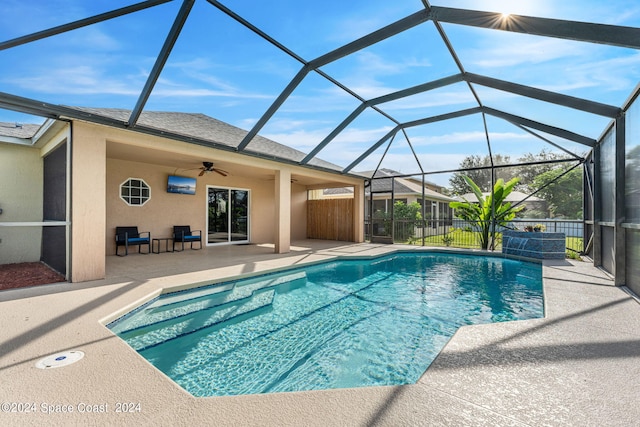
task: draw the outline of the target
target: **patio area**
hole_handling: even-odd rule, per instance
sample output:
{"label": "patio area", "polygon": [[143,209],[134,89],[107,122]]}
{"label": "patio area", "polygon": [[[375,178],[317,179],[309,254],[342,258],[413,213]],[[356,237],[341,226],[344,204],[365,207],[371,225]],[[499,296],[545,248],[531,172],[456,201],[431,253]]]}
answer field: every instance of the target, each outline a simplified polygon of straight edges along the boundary
{"label": "patio area", "polygon": [[[577,425],[610,426],[635,425],[640,417],[640,408],[627,399],[640,393],[640,303],[589,262],[545,261],[543,267],[546,318],[535,320],[462,327],[416,384],[407,386],[346,389],[231,397],[194,398],[145,361],[102,325],[160,288],[201,283],[342,256],[369,256],[414,247],[305,240],[293,242],[290,254],[274,254],[272,246],[253,245],[212,247],[175,253],[107,257],[107,279],[92,282],[55,284],[0,292],[0,320],[4,332],[0,341],[0,370],[2,374],[0,425],[173,425],[261,426],[478,425]],[[86,357],[71,366],[45,370],[37,369],[34,364],[48,355],[71,350],[82,350]],[[22,413],[5,412],[9,404]]]}

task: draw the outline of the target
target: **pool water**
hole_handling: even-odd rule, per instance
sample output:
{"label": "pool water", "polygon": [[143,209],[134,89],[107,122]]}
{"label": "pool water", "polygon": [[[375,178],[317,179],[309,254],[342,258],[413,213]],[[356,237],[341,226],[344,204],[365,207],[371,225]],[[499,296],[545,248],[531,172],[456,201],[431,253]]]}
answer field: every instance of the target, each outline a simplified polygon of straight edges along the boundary
{"label": "pool water", "polygon": [[409,252],[374,259],[335,261],[187,291],[165,294],[108,326],[150,362],[194,396],[220,396],[415,383],[428,367],[458,328],[464,325],[538,318],[543,316],[542,267],[538,264],[496,257],[450,254]]}

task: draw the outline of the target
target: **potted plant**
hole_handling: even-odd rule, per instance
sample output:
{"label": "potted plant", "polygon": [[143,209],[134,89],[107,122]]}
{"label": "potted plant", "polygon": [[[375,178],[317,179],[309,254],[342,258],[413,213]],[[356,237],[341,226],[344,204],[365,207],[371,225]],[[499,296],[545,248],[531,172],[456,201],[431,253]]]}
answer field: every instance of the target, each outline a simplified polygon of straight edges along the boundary
{"label": "potted plant", "polygon": [[536,232],[542,232],[546,230],[546,226],[542,224],[536,224],[533,226],[533,230]]}

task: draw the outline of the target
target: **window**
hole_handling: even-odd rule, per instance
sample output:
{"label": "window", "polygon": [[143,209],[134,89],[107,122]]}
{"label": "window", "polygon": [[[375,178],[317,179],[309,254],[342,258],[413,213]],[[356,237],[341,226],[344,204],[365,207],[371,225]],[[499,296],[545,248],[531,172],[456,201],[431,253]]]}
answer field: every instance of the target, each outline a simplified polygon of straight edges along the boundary
{"label": "window", "polygon": [[144,180],[137,178],[131,178],[120,185],[120,198],[130,206],[143,206],[150,198],[150,188]]}
{"label": "window", "polygon": [[440,202],[439,205],[439,219],[441,222],[440,226],[441,225],[452,225],[453,209],[450,207],[448,202]]}
{"label": "window", "polygon": [[387,209],[386,208],[386,200],[373,200],[373,213],[386,213]]}

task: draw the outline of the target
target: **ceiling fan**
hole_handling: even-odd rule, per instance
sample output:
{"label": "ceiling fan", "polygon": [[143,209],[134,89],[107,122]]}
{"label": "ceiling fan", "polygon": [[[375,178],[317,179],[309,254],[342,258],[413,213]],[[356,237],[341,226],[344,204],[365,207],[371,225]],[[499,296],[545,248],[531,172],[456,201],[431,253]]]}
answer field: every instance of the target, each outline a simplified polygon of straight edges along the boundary
{"label": "ceiling fan", "polygon": [[202,176],[211,172],[215,172],[225,177],[229,174],[228,173],[227,171],[221,169],[215,168],[213,162],[204,161],[202,162],[203,166],[199,168],[201,171],[198,176]]}

